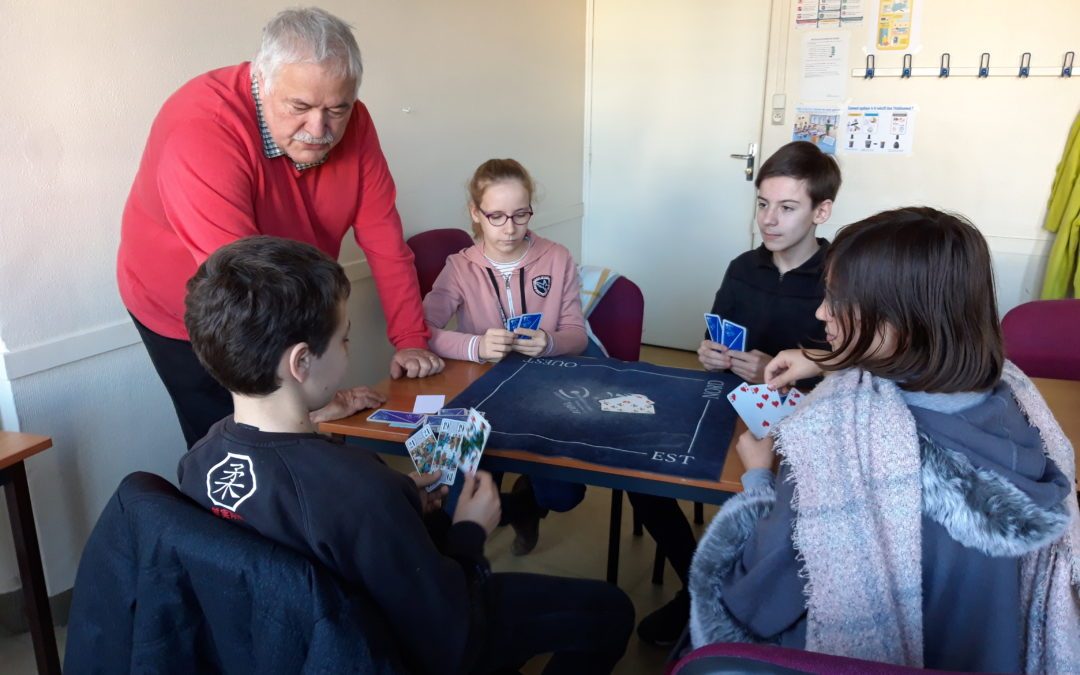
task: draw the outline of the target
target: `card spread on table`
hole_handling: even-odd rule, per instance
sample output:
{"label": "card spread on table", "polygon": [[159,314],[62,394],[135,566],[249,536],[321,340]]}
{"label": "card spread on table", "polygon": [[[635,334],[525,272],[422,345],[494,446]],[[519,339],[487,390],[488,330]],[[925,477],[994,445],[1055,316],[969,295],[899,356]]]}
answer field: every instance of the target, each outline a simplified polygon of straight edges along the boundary
{"label": "card spread on table", "polygon": [[408,426],[406,427],[413,428],[419,425],[425,416],[424,414],[384,409],[379,409],[370,414],[366,421],[381,423]]}
{"label": "card spread on table", "polygon": [[727,398],[754,436],[760,439],[766,437],[773,427],[793,411],[801,402],[804,396],[798,389],[792,389],[785,395],[762,384],[752,384],[744,382],[734,389]]}
{"label": "card spread on table", "polygon": [[428,414],[438,413],[445,402],[445,395],[417,395],[414,402],[413,413]]}
{"label": "card spread on table", "polygon": [[655,414],[654,402],[641,394],[632,394],[628,395],[622,395],[607,399],[599,400],[601,411],[606,412],[628,413],[637,414]]}
{"label": "card spread on table", "polygon": [[710,338],[714,342],[719,343],[730,349],[738,351],[746,351],[747,337],[747,330],[744,326],[722,318],[718,315],[707,312],[704,316]]}

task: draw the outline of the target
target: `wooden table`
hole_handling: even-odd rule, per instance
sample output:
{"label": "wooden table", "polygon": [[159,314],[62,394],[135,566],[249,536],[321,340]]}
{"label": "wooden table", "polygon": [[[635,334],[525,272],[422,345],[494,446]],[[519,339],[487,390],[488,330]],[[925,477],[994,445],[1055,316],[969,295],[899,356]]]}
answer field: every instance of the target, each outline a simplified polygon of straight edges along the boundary
{"label": "wooden table", "polygon": [[[742,489],[740,479],[744,469],[734,448],[736,440],[745,428],[740,419],[737,423],[720,477],[716,480],[693,479],[595,464],[571,458],[552,456],[517,450],[490,448],[484,451],[484,464],[486,468],[583,483],[612,489],[612,505],[609,533],[608,580],[614,583],[617,578],[619,536],[621,529],[622,491],[631,491],[707,503],[720,504]],[[438,375],[422,379],[384,380],[373,388],[387,397],[385,409],[411,411],[416,397],[422,394],[445,394],[448,402],[493,366],[486,364],[447,360],[445,370]],[[369,410],[357,415],[320,425],[320,431],[344,436],[347,442],[381,453],[405,455],[404,442],[413,430],[366,422]],[[1035,383],[1076,449],[1080,441],[1080,382],[1062,380],[1034,379]]]}
{"label": "wooden table", "polygon": [[39,673],[61,673],[55,636],[26,476],[24,460],[52,446],[51,438],[42,436],[0,431],[0,485],[4,485],[7,504],[29,624]]}
{"label": "wooden table", "polygon": [[[719,504],[741,489],[740,478],[744,470],[734,450],[734,440],[745,428],[739,420],[720,478],[716,480],[695,479],[601,465],[566,457],[550,456],[520,450],[489,448],[484,451],[484,467],[489,470],[520,473],[608,488],[612,490],[611,516],[609,522],[607,579],[613,583],[617,582],[623,491],[633,491],[705,503]],[[493,365],[447,360],[445,370],[438,375],[418,380],[386,380],[373,387],[387,397],[386,409],[412,411],[416,396],[423,394],[444,394],[449,402]],[[347,442],[380,453],[406,455],[403,443],[414,430],[366,422],[369,410],[357,415],[320,425],[320,432],[342,435]]]}

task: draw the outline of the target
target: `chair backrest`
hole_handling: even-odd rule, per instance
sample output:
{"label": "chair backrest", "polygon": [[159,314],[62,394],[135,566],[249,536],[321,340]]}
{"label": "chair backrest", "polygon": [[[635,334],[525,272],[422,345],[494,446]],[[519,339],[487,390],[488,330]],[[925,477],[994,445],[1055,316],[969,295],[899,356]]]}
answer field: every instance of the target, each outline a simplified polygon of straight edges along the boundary
{"label": "chair backrest", "polygon": [[427,295],[445,265],[447,257],[474,244],[472,237],[464,230],[453,228],[444,228],[425,231],[409,238],[406,243],[414,254],[414,263],[420,288],[421,299]]}
{"label": "chair backrest", "polygon": [[681,659],[670,671],[671,675],[699,675],[727,673],[763,673],[793,675],[801,674],[826,675],[914,675],[918,673],[944,673],[949,671],[927,670],[874,662],[865,660],[766,645],[735,643],[717,643],[698,648]]}
{"label": "chair backrest", "polygon": [[644,299],[640,288],[626,277],[618,277],[596,305],[588,319],[593,332],[612,358],[628,361],[638,361],[640,357],[641,340],[643,329]]}
{"label": "chair backrest", "polygon": [[80,560],[71,606],[64,667],[66,674],[122,672],[210,672],[255,673],[360,672],[396,673],[402,671],[395,645],[372,599],[362,594],[345,591],[329,572],[300,554],[239,525],[216,518],[191,501],[165,480],[149,473],[134,473],[125,478],[98,520]]}
{"label": "chair backrest", "polygon": [[1011,360],[1028,376],[1060,379],[1080,380],[1080,351],[1073,342],[1080,333],[1080,299],[1064,299],[1029,302],[1015,307],[1006,314],[1002,321],[1002,326],[1006,355]]}

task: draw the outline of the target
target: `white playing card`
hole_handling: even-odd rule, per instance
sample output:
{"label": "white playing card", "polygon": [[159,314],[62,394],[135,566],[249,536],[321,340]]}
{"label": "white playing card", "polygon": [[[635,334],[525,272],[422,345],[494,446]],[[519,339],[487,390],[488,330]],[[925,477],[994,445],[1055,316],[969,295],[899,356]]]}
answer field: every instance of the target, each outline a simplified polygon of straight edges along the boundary
{"label": "white playing card", "polygon": [[432,466],[433,453],[436,443],[436,435],[429,426],[425,425],[405,441],[406,448],[417,470],[421,474],[432,473],[434,470]]}
{"label": "white playing card", "polygon": [[756,438],[764,438],[784,415],[782,396],[778,392],[769,390],[764,384],[750,384],[744,382],[733,390],[727,397],[729,401],[743,420],[747,427]]}
{"label": "white playing card", "polygon": [[784,401],[784,407],[790,413],[791,409],[798,406],[802,401],[805,395],[797,389],[793,388],[786,394]]}
{"label": "white playing card", "polygon": [[632,394],[630,395],[625,395],[599,401],[602,411],[609,412],[635,413],[642,414],[655,414],[654,402],[640,394]]}
{"label": "white playing card", "polygon": [[455,482],[461,447],[467,427],[467,422],[445,419],[441,423],[437,440],[432,457],[432,471],[438,469],[442,471],[440,481],[427,489],[432,492],[440,484],[451,485]]}
{"label": "white playing card", "polygon": [[464,439],[462,443],[458,467],[467,474],[475,473],[491,431],[491,425],[476,409],[470,409],[468,417],[467,427]]}

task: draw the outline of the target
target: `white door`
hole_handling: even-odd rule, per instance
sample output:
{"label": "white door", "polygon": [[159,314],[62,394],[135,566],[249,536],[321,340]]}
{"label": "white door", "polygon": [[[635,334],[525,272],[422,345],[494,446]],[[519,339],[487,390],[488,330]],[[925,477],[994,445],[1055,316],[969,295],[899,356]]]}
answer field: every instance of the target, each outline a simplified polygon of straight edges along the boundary
{"label": "white door", "polygon": [[609,267],[640,285],[645,297],[644,343],[696,350],[705,330],[702,314],[709,310],[729,260],[751,247],[755,194],[752,181],[746,181],[746,161],[729,157],[759,143],[763,111],[770,3],[764,0],[594,0],[590,84],[583,257],[585,263]]}

